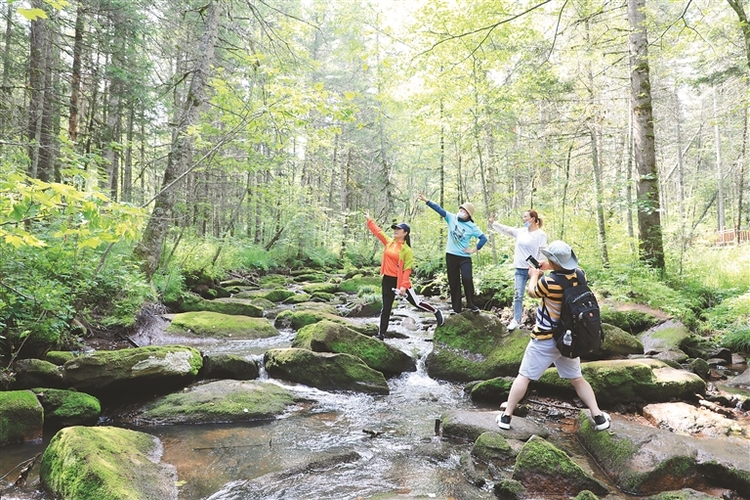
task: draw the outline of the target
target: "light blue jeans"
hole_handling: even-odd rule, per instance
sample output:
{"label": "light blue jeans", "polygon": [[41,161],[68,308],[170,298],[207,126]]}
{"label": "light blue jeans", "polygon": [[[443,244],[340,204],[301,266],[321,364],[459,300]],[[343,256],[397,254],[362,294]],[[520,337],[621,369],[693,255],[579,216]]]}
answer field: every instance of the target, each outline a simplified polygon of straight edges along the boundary
{"label": "light blue jeans", "polygon": [[521,322],[523,311],[523,300],[527,283],[529,279],[528,268],[516,268],[515,275],[514,305],[514,318],[519,325]]}

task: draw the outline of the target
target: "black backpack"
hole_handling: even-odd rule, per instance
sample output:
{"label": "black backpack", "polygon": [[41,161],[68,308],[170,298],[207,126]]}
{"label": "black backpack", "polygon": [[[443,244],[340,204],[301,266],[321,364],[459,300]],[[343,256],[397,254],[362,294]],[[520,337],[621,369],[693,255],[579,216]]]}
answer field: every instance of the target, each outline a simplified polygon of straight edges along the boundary
{"label": "black backpack", "polygon": [[[553,334],[556,341],[556,346],[563,356],[570,358],[575,358],[599,351],[604,340],[599,306],[595,296],[588,286],[582,271],[577,269],[575,280],[562,279],[558,280],[551,273],[550,277],[563,288],[563,295],[560,322]],[[576,281],[575,287],[572,281]]]}

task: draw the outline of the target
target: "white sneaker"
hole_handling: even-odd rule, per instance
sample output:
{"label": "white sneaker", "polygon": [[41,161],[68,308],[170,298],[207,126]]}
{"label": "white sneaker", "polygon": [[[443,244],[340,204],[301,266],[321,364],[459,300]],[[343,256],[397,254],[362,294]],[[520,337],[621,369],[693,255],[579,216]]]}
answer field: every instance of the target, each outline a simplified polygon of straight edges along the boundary
{"label": "white sneaker", "polygon": [[611,418],[609,414],[603,412],[602,414],[597,416],[593,417],[595,430],[600,431],[608,429],[610,426]]}
{"label": "white sneaker", "polygon": [[510,331],[517,329],[520,326],[518,322],[514,319],[507,325],[507,330]]}

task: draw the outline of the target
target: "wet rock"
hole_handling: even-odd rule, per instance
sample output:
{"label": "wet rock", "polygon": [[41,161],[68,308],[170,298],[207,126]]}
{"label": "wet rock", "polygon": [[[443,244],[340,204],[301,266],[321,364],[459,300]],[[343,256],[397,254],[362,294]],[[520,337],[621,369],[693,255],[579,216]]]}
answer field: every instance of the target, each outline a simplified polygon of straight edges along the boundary
{"label": "wet rock", "polygon": [[255,360],[249,359],[233,354],[211,354],[203,356],[203,365],[198,374],[198,379],[221,379],[250,380],[258,378],[260,370],[259,363]]}
{"label": "wet rock", "polygon": [[360,334],[344,325],[325,320],[306,326],[299,330],[296,337],[292,343],[292,347],[308,349],[317,352],[334,352],[351,354],[358,357],[368,366],[389,376],[409,371],[416,371],[416,364],[413,358],[399,349],[393,347],[382,341]]}
{"label": "wet rock", "polygon": [[271,420],[286,411],[288,407],[299,401],[289,391],[275,384],[266,382],[252,381],[223,380],[193,386],[181,392],[165,395],[136,412],[135,421],[141,425],[231,423]]}
{"label": "wet rock", "polygon": [[202,355],[195,349],[183,346],[149,346],[140,348],[124,349],[113,351],[100,351],[66,362],[63,368],[65,387],[73,387],[79,391],[89,393],[101,399],[121,399],[128,396],[147,397],[159,392],[183,387],[194,380],[202,365]]}
{"label": "wet rock", "polygon": [[601,306],[601,317],[603,322],[617,327],[633,335],[637,334],[662,322],[666,318],[660,311],[641,310],[634,308],[628,308],[628,305],[620,304],[612,304],[602,301]]}
{"label": "wet rock", "polygon": [[174,500],[178,498],[176,469],[172,466],[160,463],[162,451],[161,443],[157,438],[141,432],[111,427],[67,427],[58,432],[52,439],[41,459],[40,478],[45,489],[61,500],[120,498]]}
{"label": "wet rock", "polygon": [[493,490],[496,497],[503,500],[519,500],[529,498],[526,490],[521,482],[512,479],[510,480],[502,480],[495,483],[493,487]]}
{"label": "wet rock", "polygon": [[[599,403],[604,405],[637,402],[664,402],[674,399],[693,400],[696,394],[706,394],[706,382],[693,373],[672,368],[658,360],[644,358],[642,359],[595,361],[582,364],[582,372],[596,393]],[[535,385],[541,391],[574,394],[573,388],[568,381],[560,378],[555,368],[549,368]]]}
{"label": "wet rock", "polygon": [[687,364],[686,369],[696,374],[702,378],[706,379],[710,373],[710,368],[707,362],[701,358],[697,358],[692,360]]}
{"label": "wet rock", "polygon": [[443,437],[464,439],[473,442],[477,440],[482,433],[489,432],[500,432],[503,438],[524,441],[528,440],[533,435],[538,435],[545,438],[549,436],[549,430],[544,427],[524,418],[513,416],[510,430],[499,430],[495,419],[499,415],[499,411],[483,411],[451,410],[444,413],[441,417]]}
{"label": "wet rock", "polygon": [[669,431],[638,424],[621,418],[614,417],[610,429],[605,432],[597,432],[586,414],[582,411],[579,415],[578,438],[612,481],[622,490],[630,494],[647,495],[685,488],[704,490],[708,488],[725,488],[742,494],[750,490],[750,464],[747,459],[748,440],[741,438],[700,438],[678,435]]}
{"label": "wet rock", "polygon": [[286,349],[271,349],[264,354],[264,364],[269,376],[318,388],[322,390],[350,390],[360,392],[380,394],[389,394],[388,385],[383,374],[369,367],[358,357],[344,353],[317,353],[307,349],[293,348]]}
{"label": "wet rock", "polygon": [[521,329],[515,330],[509,334],[506,328],[495,315],[466,311],[448,317],[444,325],[436,329],[433,337],[434,347],[425,360],[425,366],[430,377],[440,379],[461,382],[467,382],[475,380],[485,380],[496,377],[516,375],[525,349],[529,340],[528,332]]}
{"label": "wet rock", "polygon": [[240,315],[225,314],[215,312],[199,311],[176,314],[173,318],[170,325],[167,329],[167,333],[173,335],[180,335],[191,337],[217,339],[221,338],[244,339],[251,339],[266,338],[276,336],[278,332],[267,319]]}
{"label": "wet rock", "polygon": [[44,412],[42,406],[33,392],[29,390],[19,390],[17,391],[0,391],[0,446],[13,443],[23,443],[41,440],[43,434]]}
{"label": "wet rock", "polygon": [[525,444],[516,458],[512,479],[521,482],[529,493],[565,495],[576,495],[584,490],[588,490],[598,495],[606,495],[609,489],[587,473],[579,466],[564,452],[539,436],[532,436]]}
{"label": "wet rock", "polygon": [[467,481],[474,486],[480,488],[486,483],[486,479],[479,474],[476,468],[471,454],[467,453],[463,453],[460,458],[459,463],[461,468],[462,474]]}
{"label": "wet rock", "polygon": [[101,413],[101,405],[98,399],[88,394],[80,392],[49,388],[36,388],[32,390],[44,408],[44,421],[45,427],[59,429],[63,427],[79,425],[92,425],[96,424]]}
{"label": "wet rock", "polygon": [[[688,488],[676,491],[670,491],[662,492],[658,494],[650,496],[644,498],[644,500],[715,500],[720,497],[714,496]],[[726,500],[729,500],[725,497]]]}

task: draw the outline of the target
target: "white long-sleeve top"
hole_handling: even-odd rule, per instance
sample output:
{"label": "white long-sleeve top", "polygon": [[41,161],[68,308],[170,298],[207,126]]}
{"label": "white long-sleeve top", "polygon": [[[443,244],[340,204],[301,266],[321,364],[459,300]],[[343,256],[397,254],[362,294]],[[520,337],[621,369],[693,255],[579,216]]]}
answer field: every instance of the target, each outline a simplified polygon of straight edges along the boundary
{"label": "white long-sleeve top", "polygon": [[494,221],[491,226],[496,232],[515,238],[516,240],[514,258],[514,267],[526,269],[529,265],[525,258],[531,255],[539,261],[543,260],[541,249],[547,247],[547,235],[540,228],[530,232],[526,227],[519,228],[507,226]]}

